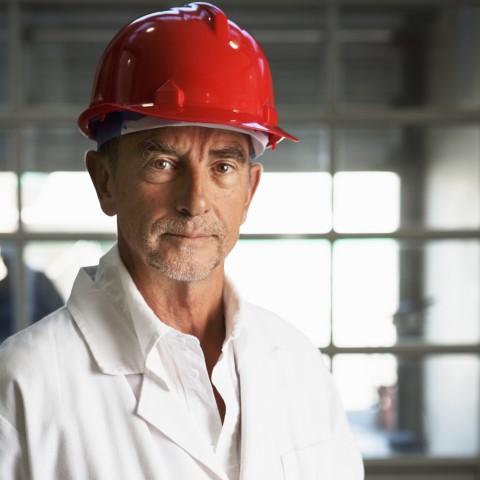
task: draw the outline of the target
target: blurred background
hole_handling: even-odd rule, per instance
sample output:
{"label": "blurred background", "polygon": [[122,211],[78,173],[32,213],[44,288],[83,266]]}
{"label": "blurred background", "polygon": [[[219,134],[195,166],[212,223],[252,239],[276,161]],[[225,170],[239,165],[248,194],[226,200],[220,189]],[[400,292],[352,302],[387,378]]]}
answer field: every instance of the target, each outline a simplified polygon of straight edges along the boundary
{"label": "blurred background", "polygon": [[[260,41],[271,63],[281,125],[302,140],[299,144],[285,142],[261,158],[266,172],[237,247],[228,259],[228,271],[248,299],[276,311],[305,332],[321,350],[339,388],[366,463],[367,480],[480,480],[480,3],[476,0],[220,0],[215,3]],[[80,266],[91,265],[115,242],[115,223],[101,213],[84,167],[84,152],[94,146],[76,130],[76,117],[88,103],[95,66],[105,46],[119,28],[137,16],[181,4],[170,1],[116,0],[0,0],[0,341],[64,304]]]}

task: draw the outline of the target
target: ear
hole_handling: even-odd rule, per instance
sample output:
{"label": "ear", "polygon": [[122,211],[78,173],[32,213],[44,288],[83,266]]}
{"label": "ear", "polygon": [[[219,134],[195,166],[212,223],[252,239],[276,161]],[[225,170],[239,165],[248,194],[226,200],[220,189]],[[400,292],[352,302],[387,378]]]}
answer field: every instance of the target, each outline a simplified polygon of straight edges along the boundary
{"label": "ear", "polygon": [[95,189],[102,209],[105,214],[109,216],[113,216],[117,213],[116,208],[116,202],[114,193],[113,174],[109,158],[104,154],[94,151],[87,151],[85,159],[87,169]]}
{"label": "ear", "polygon": [[263,169],[262,165],[259,163],[254,163],[249,167],[250,169],[249,190],[247,200],[245,204],[244,214],[242,224],[245,222],[251,202],[260,182],[260,180]]}

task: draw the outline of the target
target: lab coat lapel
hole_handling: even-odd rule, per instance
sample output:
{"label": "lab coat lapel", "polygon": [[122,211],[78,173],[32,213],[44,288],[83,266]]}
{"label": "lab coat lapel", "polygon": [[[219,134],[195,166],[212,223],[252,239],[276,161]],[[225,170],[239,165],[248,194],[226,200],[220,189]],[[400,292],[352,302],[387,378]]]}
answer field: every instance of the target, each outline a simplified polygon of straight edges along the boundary
{"label": "lab coat lapel", "polygon": [[249,341],[244,353],[243,360],[238,367],[240,382],[241,406],[242,413],[241,468],[241,480],[278,478],[281,467],[279,452],[279,445],[282,439],[282,433],[279,427],[283,424],[280,420],[284,415],[285,405],[282,383],[278,377],[278,369],[274,368],[275,357],[278,353],[276,347]]}
{"label": "lab coat lapel", "polygon": [[159,376],[153,375],[147,365],[145,372],[137,408],[137,414],[155,428],[161,432],[216,474],[221,480],[226,478],[213,451],[207,443],[204,438],[200,438],[200,432],[192,419],[178,401],[177,397],[170,392],[169,387]]}

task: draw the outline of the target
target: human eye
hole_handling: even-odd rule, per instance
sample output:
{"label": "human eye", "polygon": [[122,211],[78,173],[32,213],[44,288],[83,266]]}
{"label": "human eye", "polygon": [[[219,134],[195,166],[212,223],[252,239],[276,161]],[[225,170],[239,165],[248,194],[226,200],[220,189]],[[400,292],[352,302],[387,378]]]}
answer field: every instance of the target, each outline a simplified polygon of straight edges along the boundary
{"label": "human eye", "polygon": [[148,156],[145,160],[143,171],[144,178],[149,182],[154,183],[164,183],[171,180],[174,176],[176,172],[176,168],[175,161],[162,155],[153,154]]}
{"label": "human eye", "polygon": [[224,162],[219,162],[221,163],[217,163],[214,167],[214,171],[217,173],[222,174],[226,174],[233,173],[234,169],[234,166],[228,163]]}
{"label": "human eye", "polygon": [[139,151],[143,159],[143,170],[145,175],[152,176],[164,176],[171,173],[176,169],[177,155],[173,148],[167,144],[155,141],[151,139],[147,139],[139,145]]}
{"label": "human eye", "polygon": [[151,159],[148,165],[148,166],[154,170],[159,171],[163,171],[172,170],[173,166],[172,162],[166,159],[161,158],[159,159]]}
{"label": "human eye", "polygon": [[213,172],[214,171],[216,175],[226,180],[227,178],[232,179],[241,174],[247,162],[247,153],[241,145],[221,145],[211,151]]}

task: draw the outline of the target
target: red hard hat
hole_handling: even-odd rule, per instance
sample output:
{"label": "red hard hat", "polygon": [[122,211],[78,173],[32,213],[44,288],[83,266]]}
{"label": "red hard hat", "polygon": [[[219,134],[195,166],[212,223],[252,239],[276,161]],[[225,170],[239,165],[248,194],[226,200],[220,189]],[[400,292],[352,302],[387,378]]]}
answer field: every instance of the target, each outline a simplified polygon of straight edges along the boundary
{"label": "red hard hat", "polygon": [[278,127],[269,65],[263,51],[255,39],[248,33],[229,20],[221,10],[211,4],[198,2],[183,7],[155,13],[139,18],[120,30],[107,47],[99,63],[94,81],[90,106],[80,115],[78,122],[80,130],[90,139],[95,140],[97,127],[109,113],[125,111],[182,122],[199,123],[233,127],[267,133],[269,138],[268,145],[273,147],[283,138],[298,140]]}

